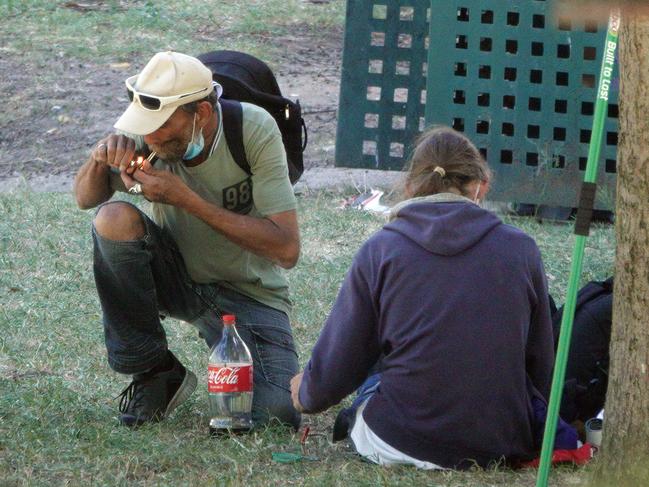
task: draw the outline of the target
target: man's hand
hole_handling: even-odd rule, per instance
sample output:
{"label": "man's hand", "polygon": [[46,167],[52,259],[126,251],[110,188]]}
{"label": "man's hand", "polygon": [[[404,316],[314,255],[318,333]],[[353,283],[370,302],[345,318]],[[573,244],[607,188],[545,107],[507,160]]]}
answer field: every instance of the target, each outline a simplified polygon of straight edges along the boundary
{"label": "man's hand", "polygon": [[94,161],[118,169],[120,172],[125,171],[130,174],[135,170],[135,167],[130,167],[130,162],[136,157],[136,144],[134,140],[123,135],[112,134],[100,140],[93,150],[91,156]]}
{"label": "man's hand", "polygon": [[149,201],[167,204],[181,208],[187,202],[189,194],[194,194],[181,178],[169,171],[163,170],[158,170],[146,165],[130,174],[126,171],[121,171],[121,177],[126,187],[131,189],[138,181],[141,185],[142,193]]}
{"label": "man's hand", "polygon": [[303,376],[303,372],[296,374],[290,381],[291,396],[294,408],[301,413],[305,411],[299,400],[299,391],[302,381]]}
{"label": "man's hand", "polygon": [[88,159],[79,170],[75,178],[74,191],[78,206],[83,209],[92,208],[110,199],[114,191],[110,184],[110,169],[115,168],[122,173],[132,173],[136,167],[129,167],[136,154],[136,144],[134,140],[123,135],[112,134],[100,140],[92,150]]}

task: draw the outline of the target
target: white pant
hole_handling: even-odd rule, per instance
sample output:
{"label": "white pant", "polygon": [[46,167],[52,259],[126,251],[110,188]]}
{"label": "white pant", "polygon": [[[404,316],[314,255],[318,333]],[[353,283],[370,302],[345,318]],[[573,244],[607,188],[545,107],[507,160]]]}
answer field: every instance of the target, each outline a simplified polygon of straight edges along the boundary
{"label": "white pant", "polygon": [[388,444],[374,433],[365,422],[362,414],[367,401],[359,407],[357,411],[354,425],[350,435],[358,453],[369,460],[380,465],[387,466],[399,464],[409,464],[421,469],[431,470],[434,469],[445,469],[436,464],[416,459],[406,454],[401,452]]}

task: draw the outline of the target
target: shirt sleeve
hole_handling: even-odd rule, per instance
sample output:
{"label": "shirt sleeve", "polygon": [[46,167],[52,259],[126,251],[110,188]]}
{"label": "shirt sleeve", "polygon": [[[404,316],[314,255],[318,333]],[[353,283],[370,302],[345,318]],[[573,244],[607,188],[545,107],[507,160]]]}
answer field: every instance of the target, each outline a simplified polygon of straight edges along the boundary
{"label": "shirt sleeve", "polygon": [[245,113],[251,114],[244,121],[243,131],[245,150],[250,166],[252,175],[253,198],[257,209],[262,215],[266,216],[294,209],[296,208],[296,201],[288,175],[288,169],[285,150],[283,145],[281,133],[274,119],[267,112],[259,113],[262,109],[244,107]]}
{"label": "shirt sleeve", "polygon": [[380,352],[380,343],[377,329],[378,313],[377,298],[361,262],[361,258],[357,255],[345,279],[332,309],[305,369],[299,393],[300,402],[307,412],[312,413],[322,411],[336,404],[360,386],[367,377],[369,371],[379,358]]}
{"label": "shirt sleeve", "polygon": [[535,244],[533,257],[531,261],[532,281],[537,300],[533,306],[526,349],[526,366],[528,375],[535,388],[542,394],[545,399],[549,400],[554,359],[554,351],[552,325],[550,311],[547,281],[540,253]]}

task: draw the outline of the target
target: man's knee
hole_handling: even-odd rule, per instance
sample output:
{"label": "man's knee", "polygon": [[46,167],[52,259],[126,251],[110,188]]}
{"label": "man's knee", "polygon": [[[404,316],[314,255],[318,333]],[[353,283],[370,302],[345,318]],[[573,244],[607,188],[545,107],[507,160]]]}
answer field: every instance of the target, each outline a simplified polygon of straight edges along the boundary
{"label": "man's knee", "polygon": [[110,240],[125,241],[141,239],[144,236],[146,229],[140,213],[136,208],[129,204],[121,202],[112,202],[102,206],[98,211],[93,222],[96,232],[102,237]]}

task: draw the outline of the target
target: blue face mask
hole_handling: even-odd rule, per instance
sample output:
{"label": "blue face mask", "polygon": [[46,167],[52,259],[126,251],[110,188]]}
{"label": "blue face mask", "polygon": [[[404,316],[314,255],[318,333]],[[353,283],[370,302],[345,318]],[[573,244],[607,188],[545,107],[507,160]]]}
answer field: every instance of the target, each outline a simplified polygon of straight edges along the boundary
{"label": "blue face mask", "polygon": [[183,160],[190,160],[196,157],[203,151],[205,142],[203,136],[202,129],[200,129],[197,140],[194,142],[195,126],[197,114],[195,114],[193,123],[192,136],[190,141],[183,156]]}

